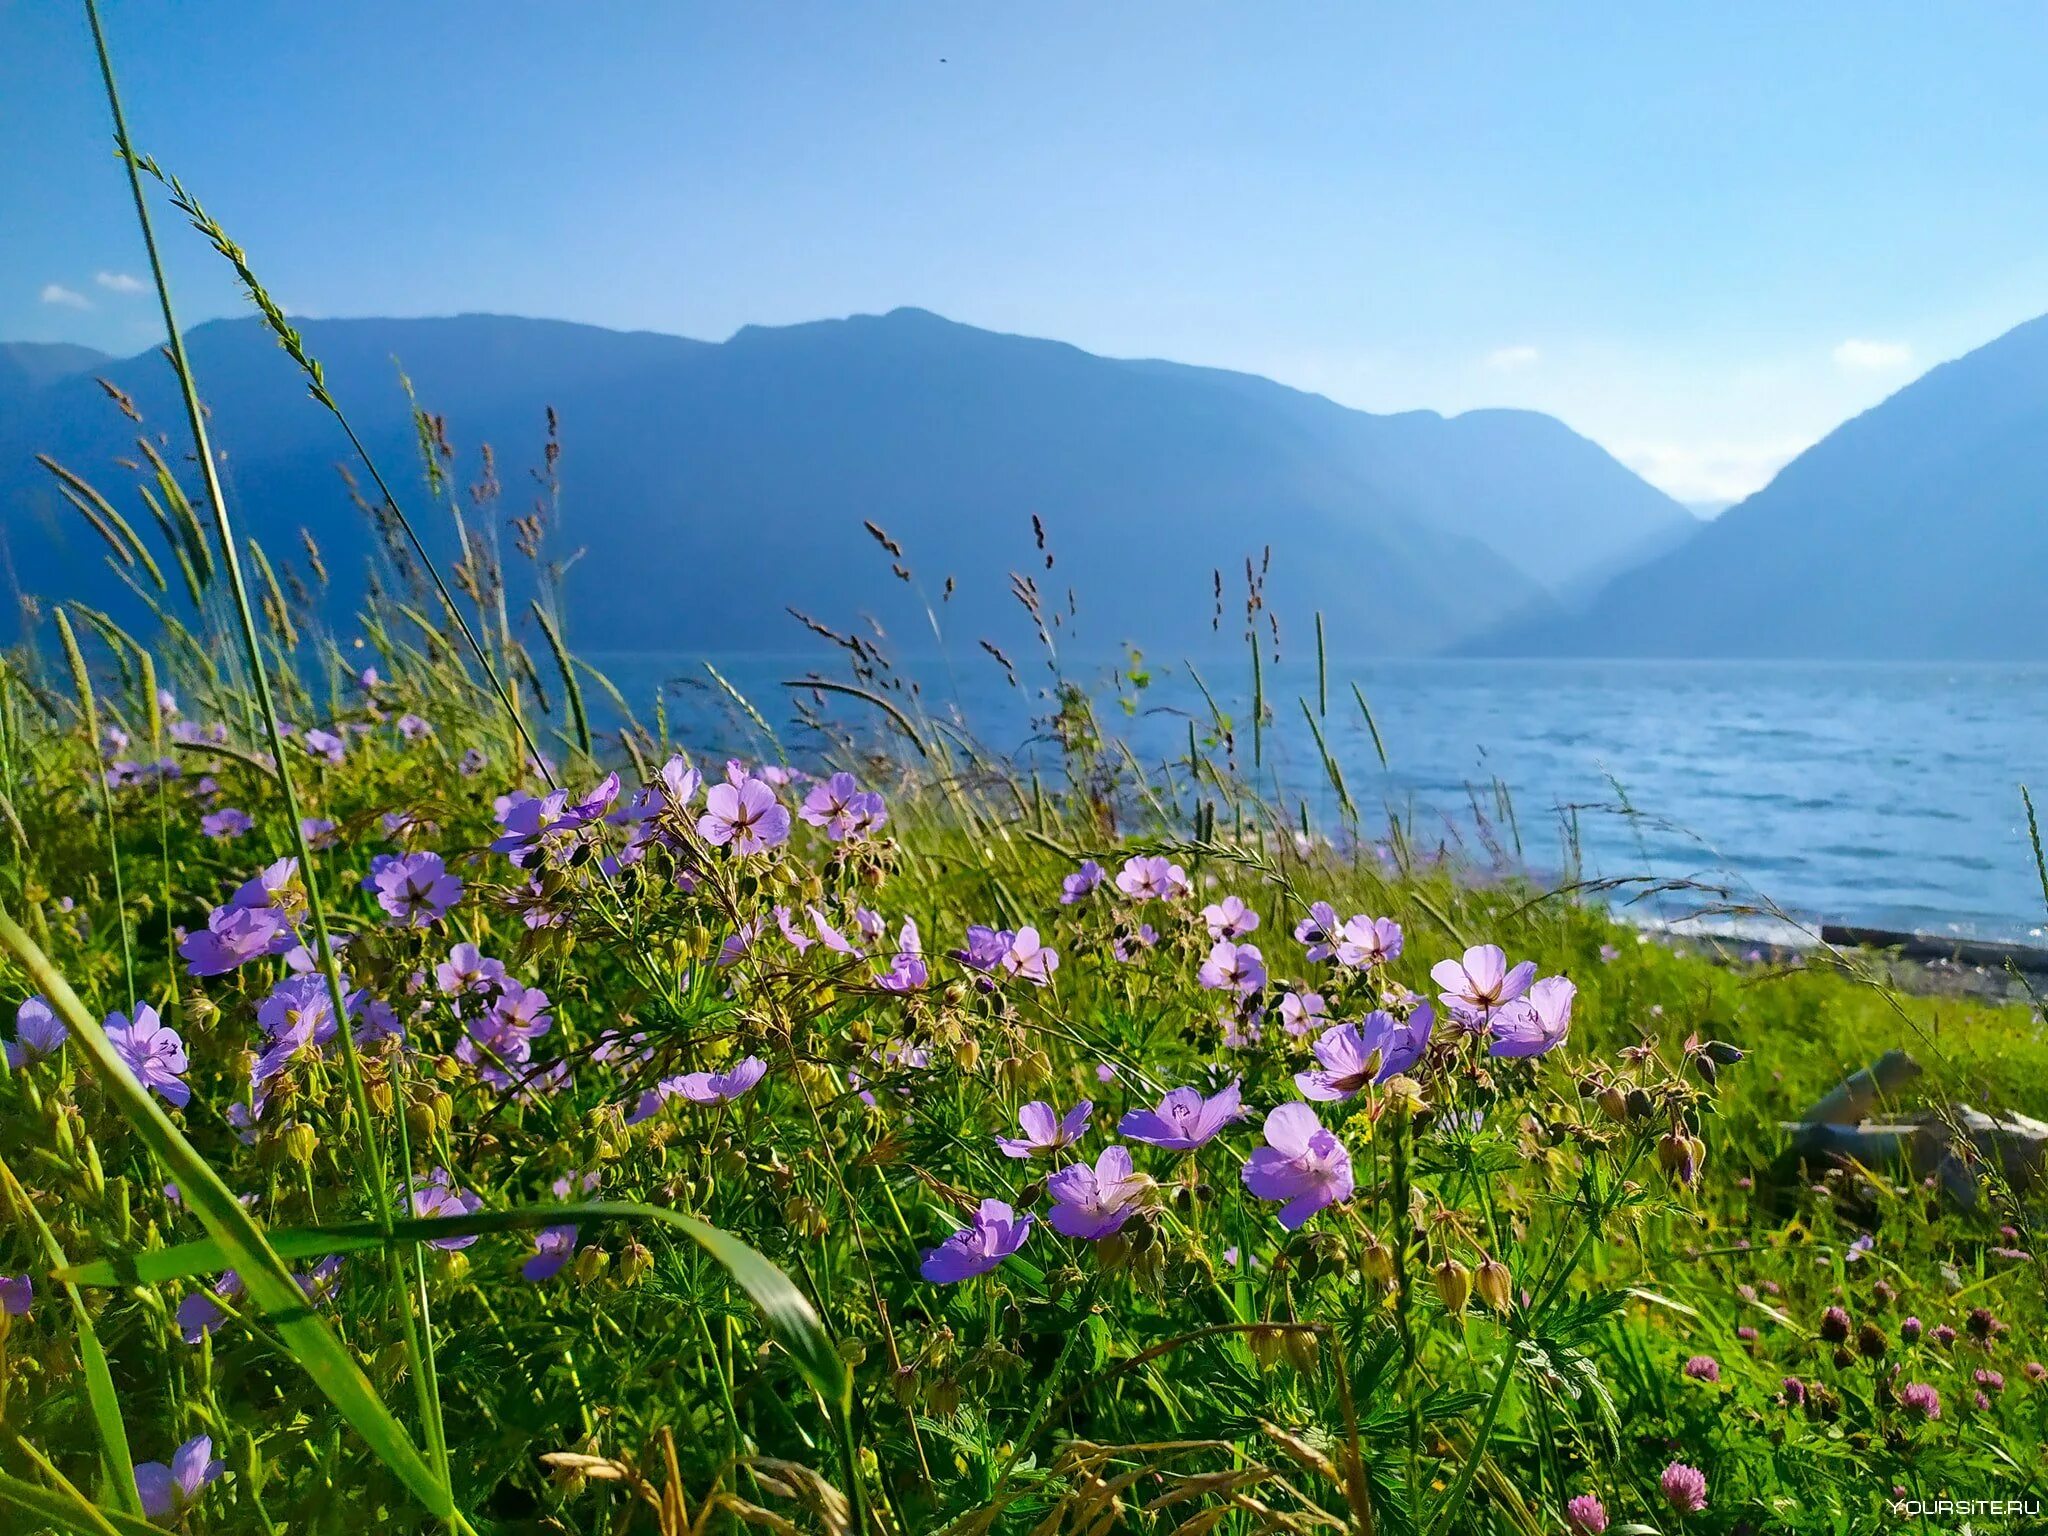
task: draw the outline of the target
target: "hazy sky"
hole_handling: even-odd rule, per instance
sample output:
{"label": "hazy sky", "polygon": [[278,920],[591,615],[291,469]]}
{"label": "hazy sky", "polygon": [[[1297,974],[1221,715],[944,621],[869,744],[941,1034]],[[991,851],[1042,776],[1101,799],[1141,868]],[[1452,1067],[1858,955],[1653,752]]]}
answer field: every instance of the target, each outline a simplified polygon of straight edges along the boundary
{"label": "hazy sky", "polygon": [[[889,4],[280,4],[107,0],[137,144],[187,180],[295,311],[331,315],[517,312],[718,338],[738,327],[918,304],[975,324],[1067,339],[1096,351],[1243,367],[1373,410],[1518,405],[1554,412],[1683,499],[1736,497],[1834,424],[2048,305],[2048,7],[1914,4],[1515,5]],[[0,338],[76,340],[127,353],[153,341],[153,314],[81,12],[60,0],[0,0]],[[172,241],[187,321],[239,311],[224,271],[193,237]]]}

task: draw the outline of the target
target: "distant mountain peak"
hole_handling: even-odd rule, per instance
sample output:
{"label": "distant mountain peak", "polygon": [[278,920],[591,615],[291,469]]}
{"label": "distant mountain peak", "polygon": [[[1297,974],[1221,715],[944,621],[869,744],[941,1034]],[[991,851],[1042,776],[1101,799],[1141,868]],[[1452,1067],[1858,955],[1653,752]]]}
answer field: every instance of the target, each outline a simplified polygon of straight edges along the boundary
{"label": "distant mountain peak", "polygon": [[1512,625],[1478,643],[1489,653],[1887,659],[2034,659],[2048,652],[2048,315],[2026,322],[1960,358],[1942,363],[1840,426],[1784,466],[1765,488],[1723,510],[1683,544],[1613,578],[1573,618]]}

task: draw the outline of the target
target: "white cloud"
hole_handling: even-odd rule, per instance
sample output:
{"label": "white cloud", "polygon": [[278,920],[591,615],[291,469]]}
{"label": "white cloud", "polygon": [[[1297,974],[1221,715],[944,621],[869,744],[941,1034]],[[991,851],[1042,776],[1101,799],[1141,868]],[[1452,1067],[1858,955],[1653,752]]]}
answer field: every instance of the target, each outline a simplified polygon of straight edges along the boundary
{"label": "white cloud", "polygon": [[1843,369],[1862,372],[1895,370],[1909,364],[1913,356],[1910,344],[1850,338],[1833,348],[1832,356],[1837,365]]}
{"label": "white cloud", "polygon": [[1531,367],[1539,361],[1540,353],[1536,347],[1529,345],[1511,345],[1495,349],[1484,358],[1484,366],[1491,370],[1501,372],[1514,372]]}
{"label": "white cloud", "polygon": [[57,283],[48,283],[40,290],[40,301],[45,304],[84,310],[93,308],[90,300],[83,294]]}
{"label": "white cloud", "polygon": [[1782,466],[1811,444],[1797,437],[1743,442],[1727,441],[1693,445],[1665,443],[1635,443],[1616,447],[1616,456],[1648,481],[1682,503],[1737,502],[1765,486]]}
{"label": "white cloud", "polygon": [[133,294],[142,292],[146,286],[139,278],[124,272],[103,271],[96,272],[95,282],[101,287],[110,291],[123,294]]}

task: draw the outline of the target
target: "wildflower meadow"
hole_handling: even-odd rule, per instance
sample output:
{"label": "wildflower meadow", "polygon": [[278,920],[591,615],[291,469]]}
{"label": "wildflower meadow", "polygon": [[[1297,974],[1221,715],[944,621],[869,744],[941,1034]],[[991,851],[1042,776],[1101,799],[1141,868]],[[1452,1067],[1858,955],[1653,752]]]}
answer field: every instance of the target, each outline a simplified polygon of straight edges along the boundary
{"label": "wildflower meadow", "polygon": [[[676,740],[660,700],[629,700],[572,650],[546,513],[466,496],[446,425],[422,411],[420,464],[353,463],[370,505],[374,584],[358,612],[327,602],[323,557],[277,509],[232,504],[160,270],[156,277],[186,417],[136,423],[137,466],[48,466],[107,549],[107,594],[58,594],[0,666],[0,1530],[85,1532],[1064,1533],[1567,1533],[2018,1529],[2042,1498],[2048,1406],[2042,1253],[2024,1191],[1979,1165],[1967,1200],[1901,1169],[1796,1155],[1780,1123],[1891,1047],[1923,1063],[1911,1103],[2048,1108],[2048,1057],[2032,1007],[1900,994],[1854,955],[1728,964],[1628,926],[1626,900],[1464,857],[1354,793],[1334,758],[1314,796],[1282,793],[1263,755],[1273,720],[1367,706],[1322,675],[1299,699],[1273,696],[1260,614],[1247,612],[1252,708],[1189,720],[1184,751],[1150,762],[1117,737],[1111,692],[1144,684],[1023,665],[1044,751],[1009,762],[919,696],[866,638],[771,701],[710,674],[728,721],[717,740]],[[131,149],[107,69],[125,173],[151,241],[199,237],[234,267],[350,450],[347,416],[243,253],[182,184]],[[1960,1500],[2012,1502],[2012,1513],[1935,1514]]]}

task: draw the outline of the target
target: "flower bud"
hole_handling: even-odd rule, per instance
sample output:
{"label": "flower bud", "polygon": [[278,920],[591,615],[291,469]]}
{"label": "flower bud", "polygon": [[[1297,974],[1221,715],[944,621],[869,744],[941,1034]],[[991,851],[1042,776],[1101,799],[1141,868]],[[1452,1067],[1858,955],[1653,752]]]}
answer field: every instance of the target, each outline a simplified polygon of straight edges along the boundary
{"label": "flower bud", "polygon": [[957,1065],[963,1073],[973,1073],[978,1062],[980,1053],[980,1046],[978,1041],[970,1037],[962,1041],[955,1047],[954,1058]]}
{"label": "flower bud", "polygon": [[1474,1283],[1474,1289],[1483,1303],[1496,1312],[1504,1315],[1509,1311],[1512,1300],[1512,1276],[1507,1266],[1496,1259],[1488,1257],[1478,1268]]}
{"label": "flower bud", "polygon": [[1252,1330],[1247,1336],[1247,1343],[1261,1367],[1270,1368],[1279,1360],[1283,1347],[1283,1333],[1275,1328],[1262,1327]]}
{"label": "flower bud", "polygon": [[1384,1286],[1392,1282],[1395,1276],[1395,1258],[1392,1250],[1374,1235],[1362,1251],[1360,1257],[1360,1267],[1365,1276],[1374,1283]]}
{"label": "flower bud", "polygon": [[1318,1361],[1319,1340],[1317,1335],[1307,1330],[1295,1329],[1283,1333],[1282,1347],[1288,1361],[1299,1371],[1305,1374],[1314,1370]]}
{"label": "flower bud", "polygon": [[311,1126],[302,1121],[296,1121],[285,1127],[282,1135],[285,1151],[292,1161],[302,1168],[309,1168],[318,1145],[318,1136]]}
{"label": "flower bud", "polygon": [[1725,1042],[1709,1040],[1703,1048],[1704,1054],[1720,1065],[1732,1065],[1744,1059],[1745,1054],[1740,1048]]}
{"label": "flower bud", "polygon": [[574,1275],[579,1284],[588,1285],[597,1280],[610,1265],[610,1255],[606,1250],[595,1245],[583,1247],[578,1253],[574,1265]]}
{"label": "flower bud", "polygon": [[651,1251],[635,1239],[627,1245],[620,1255],[618,1278],[620,1284],[629,1287],[635,1286],[653,1269],[654,1259]]}
{"label": "flower bud", "polygon": [[1629,1117],[1628,1099],[1619,1088],[1611,1085],[1602,1089],[1597,1096],[1597,1101],[1602,1112],[1610,1119],[1618,1123],[1624,1123]]}
{"label": "flower bud", "polygon": [[1472,1275],[1468,1268],[1455,1259],[1447,1257],[1432,1270],[1432,1277],[1436,1290],[1446,1310],[1454,1316],[1464,1314],[1472,1287]]}

